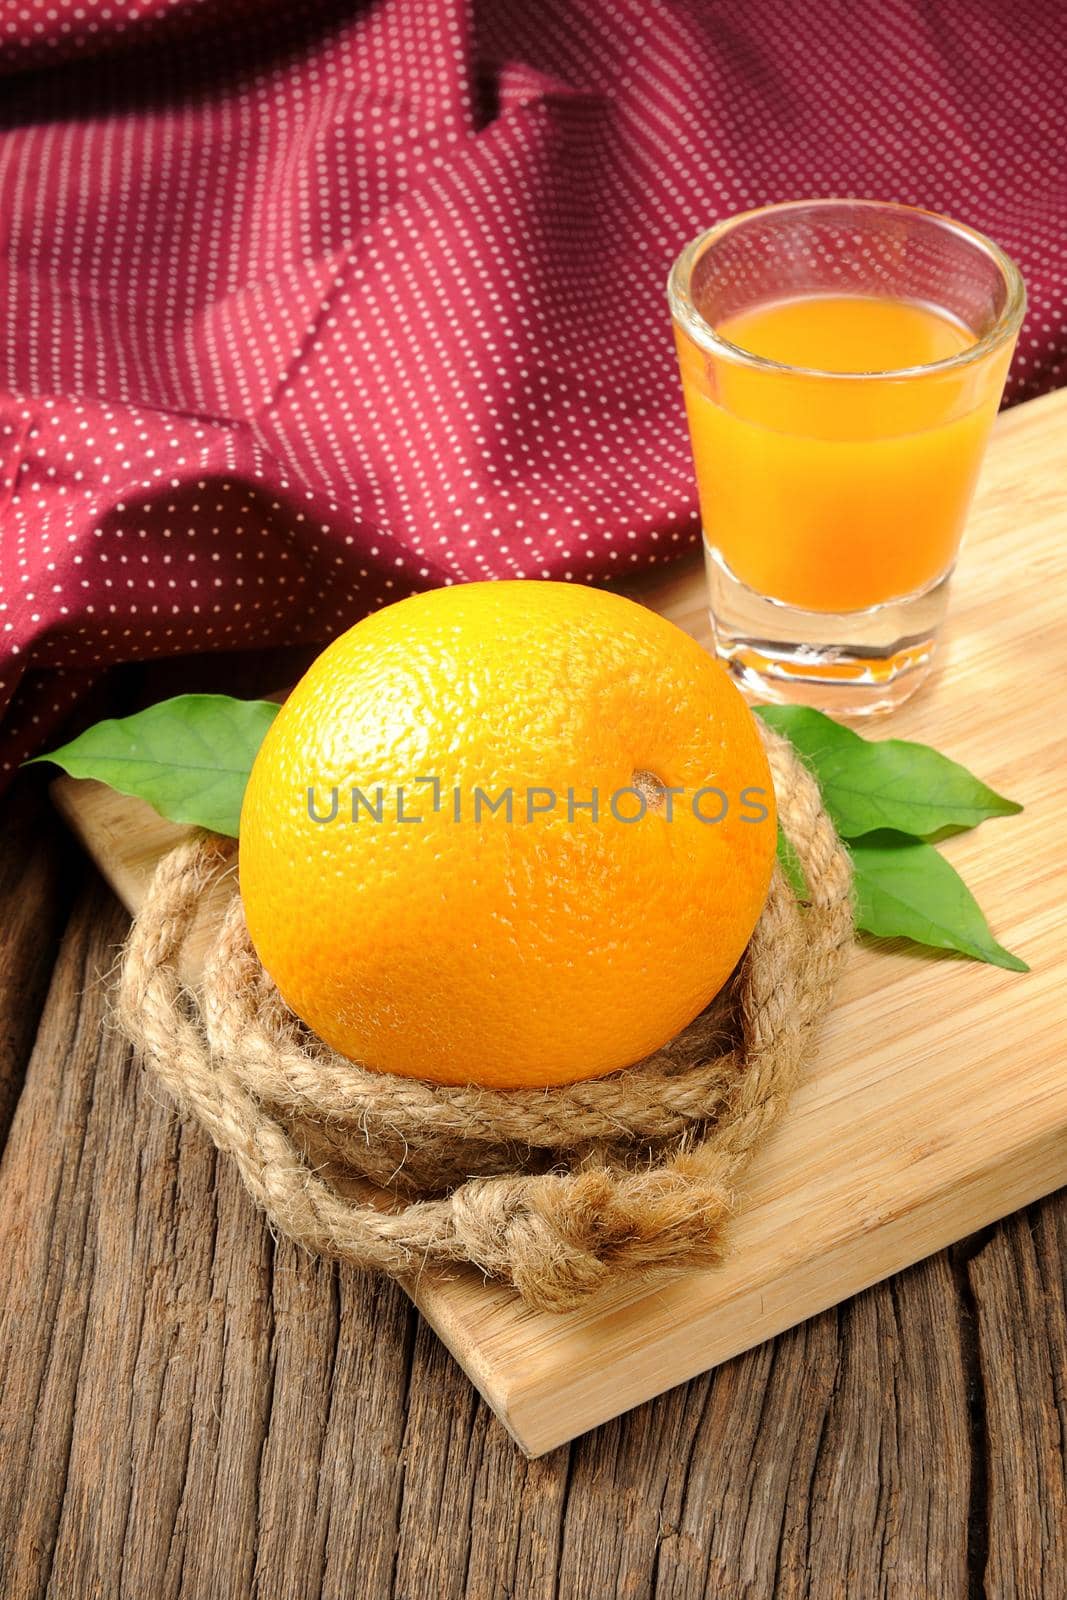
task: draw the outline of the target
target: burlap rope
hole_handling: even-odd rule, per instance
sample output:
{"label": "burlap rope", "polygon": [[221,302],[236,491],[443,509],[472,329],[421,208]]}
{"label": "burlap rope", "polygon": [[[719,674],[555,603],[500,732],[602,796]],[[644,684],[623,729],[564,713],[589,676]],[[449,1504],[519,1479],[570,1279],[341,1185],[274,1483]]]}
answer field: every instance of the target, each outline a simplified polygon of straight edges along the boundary
{"label": "burlap rope", "polygon": [[184,1112],[200,1120],[219,1149],[234,1156],[250,1193],[280,1231],[313,1251],[407,1278],[426,1263],[469,1263],[514,1286],[531,1307],[569,1310],[616,1275],[639,1269],[711,1264],[722,1257],[724,1228],[737,1204],[736,1186],[753,1152],[780,1116],[809,1052],[852,931],[850,861],[823,808],[816,784],[786,741],[764,731],[782,824],[804,870],[810,901],[802,908],[776,867],[767,904],[732,982],[707,1012],[655,1056],[610,1077],[541,1091],[442,1086],[369,1071],[332,1052],[290,1014],[251,948],[236,887],[195,996],[178,976],[182,949],[203,892],[232,865],[232,845],[212,835],[196,835],[162,860],[132,929],[122,964],[118,1007],[121,1026]]}

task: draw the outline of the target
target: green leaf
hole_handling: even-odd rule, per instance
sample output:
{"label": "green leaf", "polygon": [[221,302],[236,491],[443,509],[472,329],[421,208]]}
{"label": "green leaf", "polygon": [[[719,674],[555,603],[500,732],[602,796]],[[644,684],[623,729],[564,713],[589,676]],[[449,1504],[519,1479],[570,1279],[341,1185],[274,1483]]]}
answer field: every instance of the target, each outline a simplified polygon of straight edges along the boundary
{"label": "green leaf", "polygon": [[1011,971],[1028,972],[1028,965],[996,942],[975,899],[953,867],[930,844],[887,831],[869,836],[850,845],[855,871],[856,926],[881,938],[905,937],[922,944],[955,951]]}
{"label": "green leaf", "polygon": [[99,722],[63,747],[25,764],[50,760],[74,777],[98,779],[123,794],[143,798],[168,820],[198,825],[236,838],[242,799],[254,758],[280,706],[271,702],[237,700],[224,695],[190,694],[166,700],[128,717]]}
{"label": "green leaf", "polygon": [[925,744],[894,739],[870,741],[818,711],[806,707],[765,705],[755,708],[768,726],[785,735],[811,766],[819,781],[825,804],[841,836],[853,840],[876,830],[889,829],[927,839],[949,830],[967,829],[990,817],[1017,814],[1023,807],[995,792],[960,765]]}

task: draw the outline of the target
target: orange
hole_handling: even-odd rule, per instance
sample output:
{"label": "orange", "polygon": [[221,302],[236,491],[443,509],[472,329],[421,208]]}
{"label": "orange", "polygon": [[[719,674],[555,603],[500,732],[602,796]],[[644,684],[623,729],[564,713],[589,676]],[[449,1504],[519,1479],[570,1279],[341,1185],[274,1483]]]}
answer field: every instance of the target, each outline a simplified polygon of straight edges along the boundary
{"label": "orange", "polygon": [[638,604],[606,592],[551,582],[515,581],[442,588],[404,600],[366,618],[330,645],[302,678],[271,727],[254,764],[240,817],[240,888],[253,944],[290,1008],[337,1051],[372,1068],[452,1083],[520,1086],[557,1084],[621,1069],[663,1044],[702,1010],[727,979],[750,937],[768,888],[777,839],[771,778],[753,717],[724,670],[682,630]]}

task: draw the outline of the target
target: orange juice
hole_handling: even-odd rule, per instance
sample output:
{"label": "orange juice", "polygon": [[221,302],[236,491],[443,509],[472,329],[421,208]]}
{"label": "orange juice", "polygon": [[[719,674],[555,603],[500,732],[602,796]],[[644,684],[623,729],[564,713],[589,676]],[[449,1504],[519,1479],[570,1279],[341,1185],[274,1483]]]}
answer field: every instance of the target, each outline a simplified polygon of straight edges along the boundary
{"label": "orange juice", "polygon": [[937,367],[975,344],[975,335],[948,315],[916,301],[861,295],[811,295],[765,303],[716,324],[719,338],[780,368],[714,353],[679,335],[678,344],[705,537],[734,576],[757,594],[811,611],[841,614],[921,592],[942,577],[952,565],[1011,355],[1010,344],[991,360]]}

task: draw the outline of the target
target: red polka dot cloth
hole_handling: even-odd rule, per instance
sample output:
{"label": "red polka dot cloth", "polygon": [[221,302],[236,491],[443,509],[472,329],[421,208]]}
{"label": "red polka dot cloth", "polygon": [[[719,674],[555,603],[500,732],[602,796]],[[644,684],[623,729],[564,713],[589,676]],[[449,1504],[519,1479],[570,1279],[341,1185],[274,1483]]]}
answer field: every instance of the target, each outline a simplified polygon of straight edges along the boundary
{"label": "red polka dot cloth", "polygon": [[6,0],[0,11],[0,317],[0,764],[6,771],[39,746],[103,667],[132,658],[324,641],[367,611],[422,586],[489,577],[549,577],[604,582],[675,555],[698,539],[693,478],[665,302],[666,270],[684,242],[719,216],[772,200],[830,194],[891,198],[947,211],[991,233],[1023,266],[1031,304],[1008,394],[1017,401],[1062,382],[1067,351],[1067,118],[1067,20],[1058,0],[821,1],[805,8],[783,0],[323,0]]}

